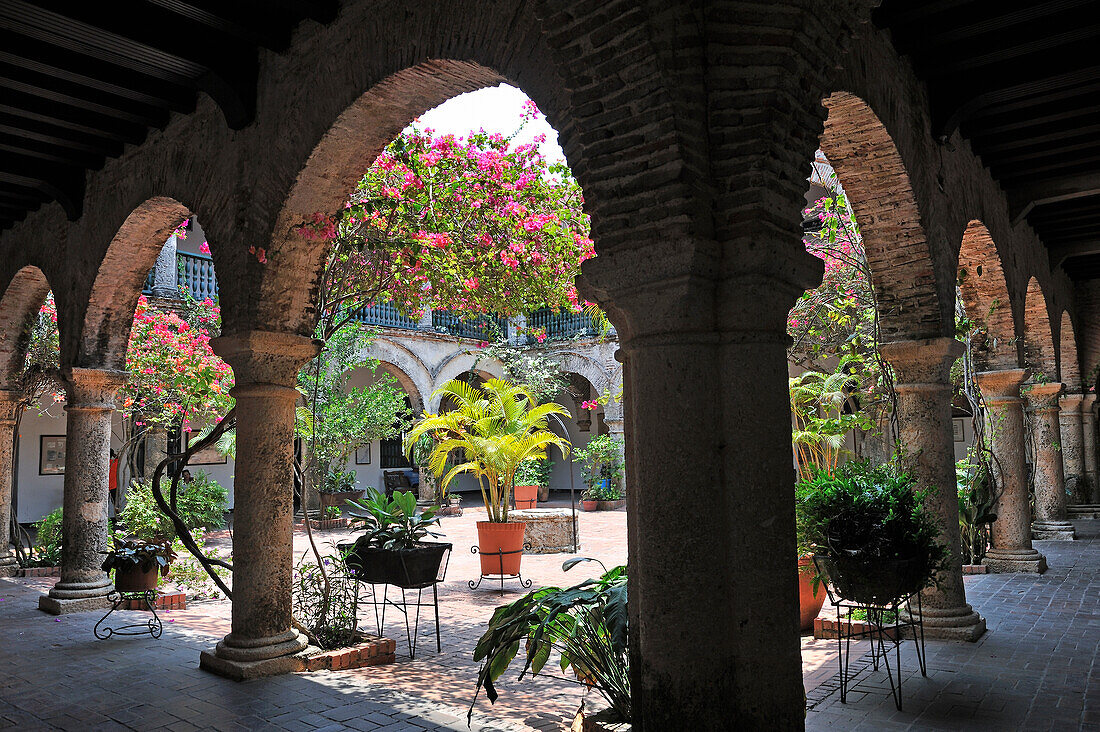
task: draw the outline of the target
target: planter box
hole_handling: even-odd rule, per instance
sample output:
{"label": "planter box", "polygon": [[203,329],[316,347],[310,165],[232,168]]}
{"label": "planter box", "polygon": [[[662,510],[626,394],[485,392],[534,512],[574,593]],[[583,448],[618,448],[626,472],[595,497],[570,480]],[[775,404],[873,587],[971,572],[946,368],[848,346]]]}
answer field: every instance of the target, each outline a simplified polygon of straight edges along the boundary
{"label": "planter box", "polygon": [[[181,610],[186,609],[186,595],[183,591],[176,592],[162,593],[157,595],[154,605],[157,610]],[[128,610],[142,610],[146,609],[144,600],[140,599],[131,599],[124,601],[120,608]]]}
{"label": "planter box", "polygon": [[357,581],[372,584],[387,584],[409,589],[416,589],[430,586],[444,578],[452,545],[448,543],[425,542],[413,549],[402,550],[371,547],[349,542],[336,546],[346,557],[347,566]]}
{"label": "planter box", "polygon": [[987,574],[990,567],[983,565],[978,565],[962,565],[962,570],[963,574],[968,575]]}
{"label": "planter box", "polygon": [[310,671],[351,669],[395,663],[395,640],[361,633],[361,642],[352,647],[317,653],[306,658],[306,670]]}
{"label": "planter box", "polygon": [[319,493],[320,499],[320,504],[322,511],[329,506],[334,506],[341,509],[347,508],[347,500],[359,500],[365,494],[365,490],[356,490],[354,491],[348,491],[332,493]]}
{"label": "planter box", "polygon": [[597,501],[597,510],[603,511],[616,510],[625,507],[626,503],[626,499],[619,499],[621,500],[607,501]]}
{"label": "planter box", "polygon": [[[839,637],[842,628],[846,637],[853,634],[866,633],[863,638],[871,637],[872,632],[876,639],[879,633],[873,633],[873,626],[864,621],[846,621],[819,617],[814,620],[813,636],[817,639],[835,639]],[[884,638],[892,640],[894,636],[893,628],[884,628],[880,635]],[[902,629],[902,635],[907,637],[906,629]]]}
{"label": "planter box", "polygon": [[[346,518],[338,518],[334,519],[323,519],[319,520],[309,519],[310,529],[321,531],[348,527],[350,523],[350,519]],[[304,529],[305,524],[304,520],[301,525]]]}
{"label": "planter box", "polygon": [[60,577],[60,566],[53,567],[44,567],[22,568],[17,569],[12,576],[17,577]]}

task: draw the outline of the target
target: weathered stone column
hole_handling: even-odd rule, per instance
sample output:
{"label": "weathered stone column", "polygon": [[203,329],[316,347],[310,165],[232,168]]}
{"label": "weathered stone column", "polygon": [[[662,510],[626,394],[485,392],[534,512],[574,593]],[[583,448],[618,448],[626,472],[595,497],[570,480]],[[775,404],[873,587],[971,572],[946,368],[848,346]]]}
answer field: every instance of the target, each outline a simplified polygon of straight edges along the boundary
{"label": "weathered stone column", "polygon": [[[620,447],[620,458],[625,466],[625,446],[624,421],[619,415],[615,415],[609,418],[605,412],[604,422],[607,426],[609,435],[615,440]],[[623,484],[624,493],[626,488],[625,483],[625,472],[624,474]]]}
{"label": "weathered stone column", "polygon": [[174,235],[169,238],[159,254],[153,269],[152,295],[156,297],[169,298],[176,298],[180,296],[178,286],[177,239]]}
{"label": "weathered stone column", "polygon": [[1042,573],[1046,568],[1046,559],[1032,546],[1030,506],[1025,448],[1025,423],[1020,388],[1028,373],[1024,368],[978,373],[976,377],[987,410],[986,431],[991,443],[994,477],[1000,493],[994,511],[997,517],[992,526],[992,545],[982,563],[996,573],[1023,572]]}
{"label": "weathered stone column", "polygon": [[1047,383],[1032,385],[1026,392],[1029,409],[1033,414],[1032,436],[1035,455],[1034,480],[1035,510],[1032,532],[1034,539],[1047,539],[1070,540],[1074,539],[1074,528],[1067,520],[1058,397],[1064,386],[1060,383]]}
{"label": "weathered stone column", "polygon": [[111,426],[117,392],[125,382],[126,374],[122,371],[71,367],[63,370],[67,393],[66,446],[62,532],[62,555],[60,580],[47,595],[40,597],[39,608],[54,615],[101,608],[109,605],[107,594],[113,590],[111,580],[101,568],[108,545],[108,503]]}
{"label": "weathered stone column", "polygon": [[962,351],[962,344],[949,336],[922,340],[886,343],[881,346],[882,355],[894,368],[896,375],[895,385],[901,446],[904,450],[904,466],[915,478],[920,488],[930,492],[924,506],[936,519],[941,532],[940,540],[950,551],[950,565],[938,578],[938,585],[922,591],[922,611],[925,634],[930,637],[972,641],[984,634],[986,623],[966,602],[962,578],[962,565],[952,426],[950,368]]}
{"label": "weathered stone column", "polygon": [[1096,505],[1100,502],[1100,479],[1097,468],[1097,430],[1096,407],[1096,393],[1084,394],[1082,405],[1082,427],[1083,439],[1082,448],[1086,478],[1085,485],[1085,490],[1082,494],[1084,503]]}
{"label": "weathered stone column", "polygon": [[1083,394],[1066,394],[1059,399],[1059,419],[1066,500],[1068,505],[1074,505],[1085,502],[1088,498],[1082,496],[1080,492],[1084,487],[1085,475],[1083,448],[1082,408]]}
{"label": "weathered stone column", "polygon": [[11,547],[10,527],[12,502],[12,479],[14,470],[13,457],[14,432],[19,406],[19,394],[10,391],[0,390],[0,577],[12,575],[18,567],[17,559]]}
{"label": "weathered stone column", "polygon": [[237,680],[301,670],[302,660],[297,654],[308,646],[305,637],[291,627],[293,544],[293,463],[294,418],[298,393],[295,387],[298,369],[318,352],[316,341],[293,334],[254,331],[213,338],[211,348],[233,367],[236,384],[230,393],[236,400],[236,454],[234,484],[234,518],[232,630],[213,650],[201,653],[201,667]]}

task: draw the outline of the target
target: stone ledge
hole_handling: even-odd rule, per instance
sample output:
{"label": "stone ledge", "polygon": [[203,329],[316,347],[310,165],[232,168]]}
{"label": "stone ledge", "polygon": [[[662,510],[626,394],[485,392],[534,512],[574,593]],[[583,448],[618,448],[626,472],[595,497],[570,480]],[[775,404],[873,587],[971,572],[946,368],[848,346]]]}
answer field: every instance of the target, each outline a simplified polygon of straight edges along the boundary
{"label": "stone ledge", "polygon": [[360,643],[351,647],[316,653],[306,660],[306,671],[330,670],[343,670],[395,663],[395,654],[396,642],[391,639],[370,635],[363,635]]}
{"label": "stone ledge", "polygon": [[60,566],[53,566],[51,567],[41,567],[21,568],[17,567],[13,568],[12,574],[5,576],[22,577],[60,577]]}
{"label": "stone ledge", "polygon": [[53,615],[59,615],[98,610],[107,610],[112,604],[105,594],[93,597],[69,599],[60,599],[45,595],[39,596],[39,609]]}
{"label": "stone ledge", "polygon": [[1047,565],[1045,557],[1036,551],[1031,553],[1018,556],[992,556],[988,554],[983,560],[983,566],[989,573],[1028,573],[1041,574],[1046,571]]}
{"label": "stone ledge", "polygon": [[1100,504],[1082,504],[1080,505],[1074,505],[1066,507],[1070,519],[1100,519]]}

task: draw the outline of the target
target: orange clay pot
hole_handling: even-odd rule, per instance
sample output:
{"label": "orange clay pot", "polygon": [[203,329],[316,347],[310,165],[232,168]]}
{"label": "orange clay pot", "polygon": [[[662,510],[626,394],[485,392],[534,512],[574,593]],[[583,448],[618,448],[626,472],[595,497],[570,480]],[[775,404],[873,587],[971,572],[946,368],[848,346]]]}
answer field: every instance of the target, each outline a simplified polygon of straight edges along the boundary
{"label": "orange clay pot", "polygon": [[[515,575],[519,573],[526,524],[522,522],[512,522],[500,523],[484,521],[477,521],[478,545],[482,575]],[[498,554],[503,551],[510,553]]]}
{"label": "orange clay pot", "polygon": [[798,559],[799,600],[800,604],[800,625],[802,632],[812,630],[814,621],[819,614],[826,598],[826,590],[823,582],[818,585],[816,596],[813,589],[813,581],[816,571],[811,556]]}

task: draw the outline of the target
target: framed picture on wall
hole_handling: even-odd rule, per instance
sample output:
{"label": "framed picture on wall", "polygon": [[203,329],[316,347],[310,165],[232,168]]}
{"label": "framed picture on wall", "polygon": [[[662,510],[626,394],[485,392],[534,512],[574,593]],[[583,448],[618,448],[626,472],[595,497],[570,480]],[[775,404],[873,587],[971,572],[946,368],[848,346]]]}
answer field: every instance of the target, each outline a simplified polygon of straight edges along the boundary
{"label": "framed picture on wall", "polygon": [[65,471],[66,447],[66,435],[40,435],[40,456],[39,475],[63,475]]}
{"label": "framed picture on wall", "polygon": [[355,464],[360,465],[371,465],[371,443],[366,443],[355,450]]}
{"label": "framed picture on wall", "polygon": [[965,442],[964,420],[962,419],[953,419],[953,436],[955,442]]}
{"label": "framed picture on wall", "polygon": [[[191,465],[216,465],[227,464],[227,456],[219,454],[212,444],[194,454],[188,464]],[[184,434],[185,440],[185,444],[189,446],[197,433],[189,431]]]}

